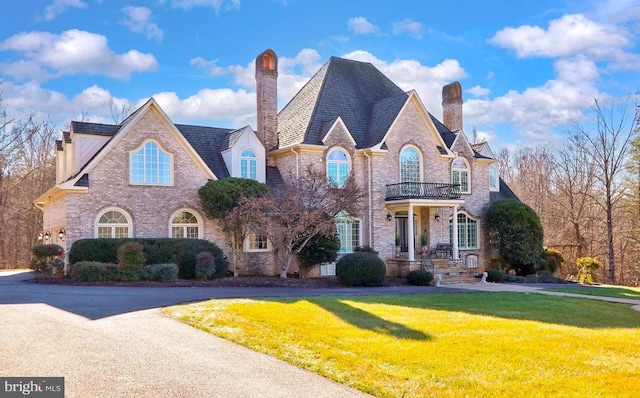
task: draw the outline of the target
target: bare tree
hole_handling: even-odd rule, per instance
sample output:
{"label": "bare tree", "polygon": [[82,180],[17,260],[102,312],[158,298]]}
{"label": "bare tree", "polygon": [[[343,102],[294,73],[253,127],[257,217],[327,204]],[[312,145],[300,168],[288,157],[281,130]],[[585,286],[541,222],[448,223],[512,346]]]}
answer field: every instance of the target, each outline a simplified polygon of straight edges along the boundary
{"label": "bare tree", "polygon": [[335,233],[335,216],[342,212],[348,214],[355,215],[359,214],[361,207],[362,194],[353,177],[349,177],[343,187],[336,186],[327,182],[326,174],[310,165],[301,177],[278,189],[271,190],[269,195],[256,199],[252,206],[258,206],[264,210],[260,213],[263,217],[262,221],[252,225],[259,226],[257,233],[265,233],[273,245],[281,267],[281,277],[285,279],[295,257],[307,244],[314,237],[321,234],[327,235]]}
{"label": "bare tree", "polygon": [[637,133],[637,123],[640,115],[637,100],[631,105],[612,101],[609,106],[603,107],[596,98],[593,110],[594,123],[592,127],[578,126],[574,132],[574,141],[588,156],[588,160],[592,165],[594,173],[595,191],[594,199],[603,210],[605,214],[607,265],[607,280],[611,283],[617,282],[616,265],[616,248],[614,243],[615,215],[616,206],[624,197],[626,188],[623,179],[631,145]]}
{"label": "bare tree", "polygon": [[119,105],[116,104],[112,97],[109,102],[109,106],[111,115],[114,122],[118,124],[125,120],[132,112],[134,108],[132,104],[127,102],[123,102]]}

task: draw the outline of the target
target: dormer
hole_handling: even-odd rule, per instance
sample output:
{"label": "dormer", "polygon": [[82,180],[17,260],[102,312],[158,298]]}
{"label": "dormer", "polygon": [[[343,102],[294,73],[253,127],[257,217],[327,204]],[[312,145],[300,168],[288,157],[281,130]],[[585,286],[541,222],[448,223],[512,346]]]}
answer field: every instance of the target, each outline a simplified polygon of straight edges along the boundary
{"label": "dormer", "polygon": [[266,157],[265,148],[256,134],[248,125],[246,127],[230,132],[225,139],[222,154],[226,166],[230,176],[232,177],[253,179],[266,184]]}

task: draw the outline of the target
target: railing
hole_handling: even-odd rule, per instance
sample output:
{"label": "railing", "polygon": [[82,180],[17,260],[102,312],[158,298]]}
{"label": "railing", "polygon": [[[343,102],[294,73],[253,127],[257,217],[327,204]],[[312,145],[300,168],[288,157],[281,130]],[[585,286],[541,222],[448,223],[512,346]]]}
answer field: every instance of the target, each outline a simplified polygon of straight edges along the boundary
{"label": "railing", "polygon": [[434,183],[412,182],[402,182],[404,183],[391,184],[386,186],[386,201],[414,198],[415,199],[459,199],[460,197],[459,184]]}

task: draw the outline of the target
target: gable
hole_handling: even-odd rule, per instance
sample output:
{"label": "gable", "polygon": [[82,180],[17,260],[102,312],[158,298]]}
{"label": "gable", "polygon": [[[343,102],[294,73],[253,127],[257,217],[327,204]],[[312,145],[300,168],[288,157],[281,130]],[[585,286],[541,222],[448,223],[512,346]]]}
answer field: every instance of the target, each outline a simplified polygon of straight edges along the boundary
{"label": "gable", "polygon": [[228,133],[223,141],[222,154],[229,176],[234,177],[242,177],[241,161],[243,157],[243,151],[250,150],[255,155],[256,177],[257,181],[264,183],[266,182],[266,152],[263,145],[253,130],[248,126]]}

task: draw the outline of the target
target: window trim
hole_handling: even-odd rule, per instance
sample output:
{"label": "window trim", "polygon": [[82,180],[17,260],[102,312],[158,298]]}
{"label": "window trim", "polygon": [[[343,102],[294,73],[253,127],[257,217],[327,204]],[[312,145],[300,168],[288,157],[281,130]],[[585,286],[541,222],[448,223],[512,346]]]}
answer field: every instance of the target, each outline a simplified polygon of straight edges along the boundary
{"label": "window trim", "polygon": [[[261,234],[251,233],[247,235],[243,244],[243,251],[248,253],[267,252],[272,252],[272,245],[271,241],[266,234]],[[264,236],[266,240],[266,247],[261,249],[262,248],[250,248],[250,244],[252,240],[255,240],[255,237],[260,235]]]}
{"label": "window trim", "polygon": [[[169,218],[168,233],[168,238],[173,238],[172,230],[173,226],[186,228],[188,226],[198,226],[198,239],[203,239],[204,234],[203,227],[203,220],[198,212],[190,208],[181,208],[173,212]],[[197,224],[185,224],[183,223],[173,224],[173,220],[180,212],[187,212],[193,215],[196,219],[198,221]],[[183,238],[187,238],[185,235],[187,230],[183,229]],[[180,239],[179,237],[174,239]]]}
{"label": "window trim", "polygon": [[[128,157],[129,161],[128,170],[129,175],[128,181],[129,185],[140,186],[174,186],[174,155],[163,147],[159,141],[150,138],[145,140],[137,147],[130,151]],[[158,154],[162,153],[169,157],[169,182],[165,183],[139,182],[135,182],[132,180],[133,176],[133,156],[138,153],[145,150],[145,146],[150,142],[157,146]],[[158,172],[158,180],[159,178],[159,160],[156,164]],[[143,172],[143,179],[146,179],[146,172]],[[143,161],[143,167],[146,166],[146,161]]]}
{"label": "window trim", "polygon": [[355,248],[362,246],[362,220],[359,218],[353,217],[346,213],[340,212],[335,216],[336,224],[336,233],[339,239],[340,236],[338,232],[338,224],[340,220],[340,223],[353,225],[354,224],[358,224],[358,230],[357,245],[353,245],[353,229],[351,229],[349,240],[351,240],[351,250],[342,250],[342,242],[340,242],[339,254],[346,254],[353,253]]}
{"label": "window trim", "polygon": [[[420,149],[414,145],[409,144],[402,147],[399,153],[398,161],[399,169],[399,180],[402,184],[402,182],[422,182],[423,168],[424,163],[422,153]],[[409,149],[415,151],[418,157],[418,181],[411,181],[403,180],[403,153]]]}
{"label": "window trim", "polygon": [[[494,164],[490,164],[489,167],[489,191],[494,192],[499,192],[499,173],[498,169]],[[492,169],[495,173],[495,180],[493,186],[491,183],[491,177]]]}
{"label": "window trim", "polygon": [[[239,177],[247,179],[258,180],[258,159],[259,159],[257,151],[253,147],[247,146],[248,147],[241,148],[238,153],[239,169]],[[243,160],[248,160],[248,165],[247,176],[245,177],[242,176],[243,170],[242,164]],[[251,178],[251,162],[254,162],[255,168],[255,176]],[[253,158],[243,156],[243,153],[250,150],[253,154]]]}
{"label": "window trim", "polygon": [[[328,150],[325,160],[326,160],[326,172],[327,180],[331,185],[335,185],[333,184],[329,177],[329,168],[330,164],[336,164],[336,168],[339,176],[339,166],[346,164],[347,166],[347,174],[346,178],[342,184],[339,180],[334,184],[341,188],[345,186],[346,182],[350,175],[352,170],[351,162],[351,158],[348,152],[344,148],[340,147],[333,147]],[[346,160],[329,160],[330,156],[336,152],[340,152],[346,156]]]}
{"label": "window trim", "polygon": [[128,228],[127,232],[128,238],[134,238],[133,229],[133,220],[128,211],[120,207],[111,206],[104,209],[97,213],[94,222],[94,237],[97,239],[99,235],[98,232],[100,226],[107,226],[107,225],[112,227],[111,233],[111,237],[106,239],[114,239],[114,229],[112,228],[126,226],[123,224],[100,224],[99,221],[102,216],[111,211],[116,211],[122,214],[127,220],[126,228]]}
{"label": "window trim", "polygon": [[[454,184],[454,173],[456,172],[460,173],[461,172],[466,171],[467,177],[466,176],[467,182],[467,189],[463,190],[462,184],[460,184],[460,194],[471,194],[471,170],[469,162],[463,157],[459,156],[454,158],[451,164],[451,183]],[[458,160],[462,160],[465,164],[467,168],[462,168],[454,167],[454,163]]]}
{"label": "window trim", "polygon": [[[458,230],[458,250],[477,250],[479,247],[479,220],[470,216],[467,212],[463,211],[459,211],[457,214],[458,218],[461,214],[467,218],[467,222],[463,223],[466,225],[470,224],[468,220],[475,221],[475,246],[463,246],[459,243],[461,243],[461,237],[460,230]],[[453,228],[452,217],[449,220],[449,226],[450,242],[452,242],[452,226]],[[459,229],[461,224],[461,223],[458,220],[457,225]],[[468,229],[466,234],[468,242]]]}

